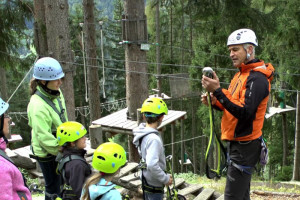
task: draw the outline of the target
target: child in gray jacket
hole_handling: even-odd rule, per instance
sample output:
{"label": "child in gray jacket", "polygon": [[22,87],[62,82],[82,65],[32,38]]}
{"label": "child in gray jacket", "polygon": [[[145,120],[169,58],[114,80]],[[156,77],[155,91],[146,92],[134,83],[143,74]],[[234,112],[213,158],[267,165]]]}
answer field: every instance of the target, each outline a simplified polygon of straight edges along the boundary
{"label": "child in gray jacket", "polygon": [[134,137],[133,142],[138,149],[141,159],[146,163],[145,169],[142,170],[142,184],[144,196],[144,200],[162,200],[164,192],[164,185],[171,185],[173,180],[171,175],[165,173],[166,167],[166,162],[163,144],[161,136],[157,129],[161,123],[163,119],[164,115],[168,113],[168,109],[164,101],[159,98],[153,97],[145,100],[142,106],[141,113],[143,113],[143,116],[147,123],[141,123],[138,127],[133,130]]}

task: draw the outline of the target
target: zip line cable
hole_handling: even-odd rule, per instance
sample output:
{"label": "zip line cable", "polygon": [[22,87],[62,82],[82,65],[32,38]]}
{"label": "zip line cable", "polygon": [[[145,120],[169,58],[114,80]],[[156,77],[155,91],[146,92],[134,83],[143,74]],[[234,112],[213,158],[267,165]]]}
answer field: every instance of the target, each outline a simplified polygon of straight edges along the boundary
{"label": "zip line cable", "polygon": [[[34,65],[34,64],[33,64],[26,74],[23,79],[19,84],[15,90],[9,98],[7,102],[8,103],[17,91],[28,75],[31,71]],[[37,57],[34,62],[35,64],[36,62],[38,59],[38,57]]]}
{"label": "zip line cable", "polygon": [[[128,73],[135,73],[140,74],[149,75],[157,77],[157,74],[145,72],[135,71],[131,71],[124,69],[118,69],[114,68],[106,67],[106,69],[117,71],[122,71]],[[175,78],[179,79],[183,79],[200,82],[201,80],[202,79],[191,78],[179,77],[175,75],[159,75],[162,77]],[[18,86],[11,96],[8,101],[9,102],[10,100],[14,95],[30,72],[34,65],[33,64]],[[293,92],[297,92],[297,90],[294,90],[284,89],[272,87],[271,89],[275,90],[279,90]],[[76,65],[78,66],[82,66],[82,64],[73,62],[67,62],[59,60],[59,62],[64,62],[70,64]],[[125,60],[106,59],[104,60],[120,62],[125,62]],[[129,62],[149,64],[149,62],[127,61]],[[200,66],[181,65],[184,66],[188,66],[198,68],[204,68]],[[92,67],[103,68],[100,66],[86,65],[89,67]],[[219,82],[222,84],[229,85],[229,83],[223,82]],[[226,69],[229,70],[237,70],[235,69]],[[5,52],[0,51],[0,53],[4,53]],[[12,56],[12,55],[5,53],[5,54]],[[166,65],[173,65],[171,64],[165,64]],[[300,77],[300,73],[295,75],[299,75]],[[35,61],[34,64],[37,60],[37,57]],[[100,59],[98,58],[92,58],[95,59]],[[154,64],[156,63],[152,63],[150,64]],[[219,68],[217,69],[221,69],[223,68]],[[162,65],[164,65],[164,64],[163,62]]]}

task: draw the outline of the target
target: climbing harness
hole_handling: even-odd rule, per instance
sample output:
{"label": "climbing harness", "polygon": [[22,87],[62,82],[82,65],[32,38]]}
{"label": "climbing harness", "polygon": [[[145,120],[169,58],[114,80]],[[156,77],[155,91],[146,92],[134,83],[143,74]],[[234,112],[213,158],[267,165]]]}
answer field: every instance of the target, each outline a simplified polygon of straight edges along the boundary
{"label": "climbing harness", "polygon": [[[214,130],[214,115],[212,107],[211,100],[209,92],[207,92],[207,94],[210,122],[210,134],[209,141],[205,156],[206,170],[206,174],[207,178],[212,179],[216,177],[216,178],[220,178],[222,174],[223,171],[226,171],[226,164],[227,156],[225,148],[222,143],[220,139],[216,134]],[[211,168],[208,163],[208,159],[211,154],[213,154],[214,145],[216,145],[217,151],[217,168],[215,169]],[[204,68],[203,69],[203,74],[209,78],[213,78],[213,71],[210,67],[206,67]]]}
{"label": "climbing harness", "polygon": [[182,195],[178,194],[178,189],[174,186],[176,186],[175,182],[174,173],[172,169],[171,161],[172,159],[172,155],[170,155],[166,157],[166,160],[169,166],[169,170],[172,176],[173,180],[173,187],[171,190],[169,186],[167,186],[167,200],[186,200],[186,198]]}
{"label": "climbing harness", "polygon": [[[146,180],[146,179],[143,174],[143,170],[147,169],[147,165],[145,161],[141,156],[139,165],[138,166],[138,167],[141,171],[142,187],[143,195],[143,199],[147,199],[145,198],[145,194],[146,192],[153,193],[164,193],[164,187],[156,187],[149,184],[148,183]],[[144,137],[150,134],[154,133],[155,132],[150,132],[139,139],[139,145],[138,147],[141,153],[141,144]]]}

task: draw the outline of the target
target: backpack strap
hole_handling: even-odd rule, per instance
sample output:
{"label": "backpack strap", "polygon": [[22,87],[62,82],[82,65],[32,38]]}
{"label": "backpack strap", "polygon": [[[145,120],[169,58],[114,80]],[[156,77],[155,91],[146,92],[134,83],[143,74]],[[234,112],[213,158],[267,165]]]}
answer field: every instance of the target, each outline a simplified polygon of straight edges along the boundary
{"label": "backpack strap", "polygon": [[58,110],[55,105],[48,97],[43,94],[38,90],[36,90],[35,94],[36,94],[44,100],[47,104],[51,106],[53,110],[57,113],[60,118],[62,122],[62,123],[66,122],[66,119],[64,115],[65,111],[65,109],[63,109],[62,104],[59,98],[57,98],[58,103],[60,108],[60,113]]}
{"label": "backpack strap", "polygon": [[15,165],[14,163],[11,159],[11,158],[8,157],[6,153],[2,150],[0,148],[0,155],[4,158],[10,162]]}
{"label": "backpack strap", "polygon": [[66,163],[71,161],[74,160],[81,160],[85,163],[87,164],[85,159],[83,157],[76,155],[70,155],[66,157],[61,159],[59,162],[57,169],[57,172],[62,175],[64,182],[66,182],[65,176],[65,172],[64,167]]}
{"label": "backpack strap", "polygon": [[112,190],[117,190],[114,188],[112,188],[106,192],[105,193],[98,196],[98,198],[97,196],[95,200],[101,200],[102,197],[107,193]]}

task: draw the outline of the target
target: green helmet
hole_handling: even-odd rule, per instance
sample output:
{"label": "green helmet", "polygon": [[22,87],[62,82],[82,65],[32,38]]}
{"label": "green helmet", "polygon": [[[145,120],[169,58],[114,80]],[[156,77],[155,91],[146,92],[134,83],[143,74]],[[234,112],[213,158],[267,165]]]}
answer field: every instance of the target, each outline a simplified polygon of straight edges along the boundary
{"label": "green helmet", "polygon": [[58,142],[59,145],[62,146],[67,142],[73,142],[81,138],[86,135],[87,131],[83,125],[77,122],[73,121],[67,121],[69,122],[62,123],[57,129],[57,134],[56,134]]}
{"label": "green helmet", "polygon": [[107,142],[102,144],[94,151],[92,162],[92,167],[98,171],[110,174],[114,173],[121,167],[126,164],[126,153],[123,147],[118,144],[111,142]]}
{"label": "green helmet", "polygon": [[142,106],[141,113],[152,113],[158,115],[163,114],[163,113],[167,115],[168,113],[168,109],[166,103],[161,99],[156,97],[152,97],[145,100]]}

